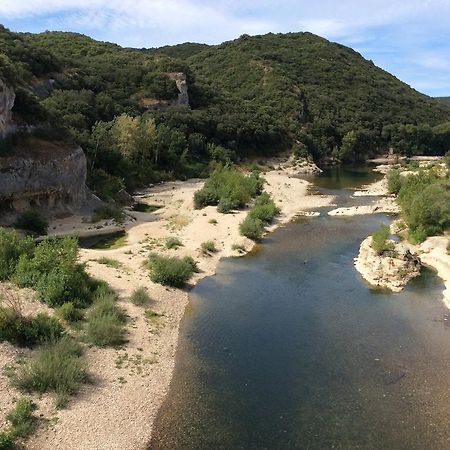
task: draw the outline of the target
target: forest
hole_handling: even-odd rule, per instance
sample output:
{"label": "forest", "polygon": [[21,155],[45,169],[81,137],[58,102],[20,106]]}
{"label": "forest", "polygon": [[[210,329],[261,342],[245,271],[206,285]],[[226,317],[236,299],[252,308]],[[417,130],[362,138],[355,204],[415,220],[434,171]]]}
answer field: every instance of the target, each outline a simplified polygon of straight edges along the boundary
{"label": "forest", "polygon": [[[123,188],[132,191],[141,186],[162,180],[208,175],[214,162],[225,163],[292,150],[299,156],[310,157],[319,162],[326,160],[348,163],[359,161],[392,148],[399,154],[443,154],[450,150],[450,108],[435,99],[425,96],[376,66],[351,49],[308,33],[271,34],[250,37],[246,34],[235,40],[214,46],[189,43],[155,49],[133,49],[98,41],[76,33],[48,32],[38,34],[16,33],[0,28],[0,77],[16,90],[14,111],[15,121],[29,130],[1,143],[0,153],[13,152],[15,141],[29,138],[30,134],[43,139],[81,144],[88,158],[88,184],[100,198],[109,198]],[[185,74],[190,105],[177,105],[178,89],[171,73]],[[53,80],[51,90],[42,88],[48,80]]]}

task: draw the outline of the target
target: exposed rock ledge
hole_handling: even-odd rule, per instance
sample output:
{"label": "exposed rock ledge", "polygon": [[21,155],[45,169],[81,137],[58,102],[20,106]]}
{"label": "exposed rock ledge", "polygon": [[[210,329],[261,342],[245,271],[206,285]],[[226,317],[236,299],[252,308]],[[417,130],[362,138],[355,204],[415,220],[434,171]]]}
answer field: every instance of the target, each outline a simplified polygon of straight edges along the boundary
{"label": "exposed rock ledge", "polygon": [[32,207],[47,208],[52,211],[68,207],[78,209],[84,207],[90,202],[100,202],[85,186],[87,169],[85,156],[80,146],[62,146],[43,141],[35,141],[31,148],[17,150],[13,156],[0,158],[0,209],[4,211],[14,211],[19,212]]}
{"label": "exposed rock ledge", "polygon": [[15,93],[12,87],[7,86],[0,78],[0,138],[4,137],[14,130],[14,126],[12,122],[12,109],[14,105],[15,97]]}
{"label": "exposed rock ledge", "polygon": [[371,248],[372,236],[368,236],[361,244],[358,256],[355,260],[355,266],[366,281],[375,286],[387,288],[395,292],[400,292],[410,280],[420,274],[421,263],[419,258],[415,255],[404,245],[400,243],[395,243],[395,250],[379,255]]}

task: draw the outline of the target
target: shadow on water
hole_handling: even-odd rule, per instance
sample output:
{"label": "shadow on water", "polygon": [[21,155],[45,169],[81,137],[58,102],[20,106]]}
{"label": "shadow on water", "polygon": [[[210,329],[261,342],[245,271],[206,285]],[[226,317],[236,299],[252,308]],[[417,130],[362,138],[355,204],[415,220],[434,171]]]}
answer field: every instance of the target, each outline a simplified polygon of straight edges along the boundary
{"label": "shadow on water", "polygon": [[160,412],[150,449],[450,449],[449,410],[450,329],[445,324],[441,282],[432,272],[426,271],[399,295],[372,289],[361,278],[352,265],[361,240],[389,218],[383,215],[340,219],[325,216],[295,223],[276,231],[258,252],[239,259],[226,259],[221,262],[216,276],[205,279],[191,293],[191,312],[183,321],[175,373],[170,392]]}

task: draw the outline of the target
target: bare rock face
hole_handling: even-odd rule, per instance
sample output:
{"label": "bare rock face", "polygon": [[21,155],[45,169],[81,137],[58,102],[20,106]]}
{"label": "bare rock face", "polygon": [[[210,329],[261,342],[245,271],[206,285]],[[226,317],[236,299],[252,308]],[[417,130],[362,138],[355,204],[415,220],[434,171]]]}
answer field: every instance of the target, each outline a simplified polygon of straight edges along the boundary
{"label": "bare rock face", "polygon": [[180,72],[178,73],[169,73],[167,74],[170,79],[174,80],[176,84],[179,91],[178,98],[176,104],[179,105],[189,107],[189,98],[187,81],[185,73]]}
{"label": "bare rock face", "polygon": [[0,138],[3,138],[7,135],[14,130],[12,119],[12,109],[14,105],[15,97],[15,93],[13,88],[8,86],[0,79]]}
{"label": "bare rock face", "polygon": [[0,210],[21,212],[31,207],[38,207],[50,210],[73,208],[78,209],[86,206],[88,202],[95,201],[95,197],[90,192],[85,185],[87,169],[85,156],[80,146],[61,146],[39,140],[32,149],[18,150],[14,156],[0,158]]}
{"label": "bare rock face", "polygon": [[355,260],[355,266],[366,281],[375,286],[387,288],[395,292],[401,291],[410,280],[420,274],[421,263],[419,258],[411,253],[409,249],[404,245],[400,243],[394,243],[395,247],[393,251],[386,252],[379,256],[371,247],[373,237],[369,236],[361,244],[358,256]]}

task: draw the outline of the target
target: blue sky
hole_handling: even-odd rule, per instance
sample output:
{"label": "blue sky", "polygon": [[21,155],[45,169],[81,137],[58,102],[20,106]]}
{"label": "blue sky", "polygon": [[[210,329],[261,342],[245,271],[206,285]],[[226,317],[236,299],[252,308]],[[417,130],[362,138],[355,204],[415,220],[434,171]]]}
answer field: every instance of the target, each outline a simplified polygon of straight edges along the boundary
{"label": "blue sky", "polygon": [[15,31],[67,30],[80,32],[98,39],[112,41],[125,46],[142,47],[152,47],[189,41],[213,44],[235,38],[244,33],[259,34],[270,32],[309,31],[352,47],[377,64],[420,91],[432,95],[450,95],[450,0],[286,0],[270,1],[226,0],[218,2],[211,0],[0,0],[0,23]]}

